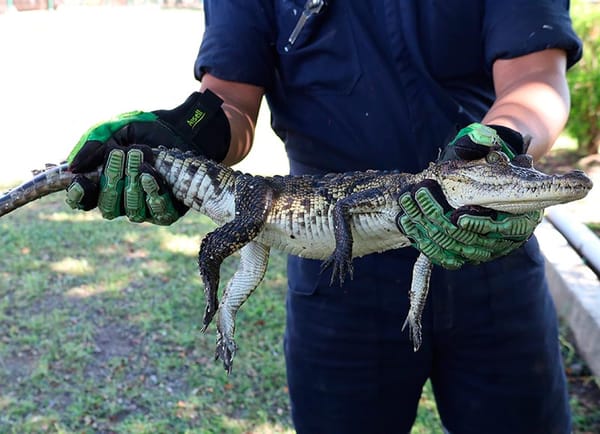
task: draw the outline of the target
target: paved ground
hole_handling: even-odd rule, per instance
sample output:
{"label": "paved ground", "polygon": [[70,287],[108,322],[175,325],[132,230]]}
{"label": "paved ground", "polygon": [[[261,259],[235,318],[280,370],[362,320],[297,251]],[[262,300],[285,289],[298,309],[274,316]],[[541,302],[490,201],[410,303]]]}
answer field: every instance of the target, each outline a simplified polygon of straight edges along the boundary
{"label": "paved ground", "polygon": [[[203,15],[201,11],[181,10],[161,10],[156,7],[137,6],[133,7],[65,7],[56,11],[17,12],[0,15],[0,164],[0,185],[29,177],[31,169],[41,168],[47,162],[56,162],[66,156],[81,134],[94,124],[118,113],[137,109],[148,110],[174,107],[199,87],[193,76],[193,64],[203,32]],[[287,164],[282,144],[270,130],[267,111],[262,111],[254,150],[239,168],[253,173],[270,174],[287,172]]]}

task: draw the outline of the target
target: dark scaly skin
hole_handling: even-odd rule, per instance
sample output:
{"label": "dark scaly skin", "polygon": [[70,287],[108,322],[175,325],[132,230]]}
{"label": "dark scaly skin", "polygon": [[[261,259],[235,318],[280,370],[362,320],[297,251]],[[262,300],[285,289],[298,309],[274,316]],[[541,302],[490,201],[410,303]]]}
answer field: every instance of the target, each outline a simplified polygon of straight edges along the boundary
{"label": "dark scaly skin", "polygon": [[[218,310],[223,314],[218,321],[217,356],[223,360],[226,370],[230,371],[236,348],[232,336],[235,313],[262,278],[262,274],[251,285],[240,288],[229,284],[220,305],[217,296],[221,264],[225,258],[252,242],[251,249],[256,250],[265,247],[265,262],[271,243],[259,236],[273,233],[272,225],[279,232],[286,232],[288,236],[275,235],[281,242],[275,247],[284,251],[318,259],[328,259],[324,265],[333,267],[332,282],[337,278],[342,282],[346,273],[351,271],[353,240],[351,230],[350,208],[368,210],[385,205],[385,200],[395,204],[401,189],[392,186],[404,186],[407,182],[399,182],[412,175],[389,172],[370,171],[326,175],[322,177],[308,176],[279,176],[268,178],[238,173],[206,160],[193,160],[186,165],[170,153],[156,159],[155,169],[166,177],[167,183],[174,186],[174,195],[198,211],[208,215],[221,226],[203,238],[199,255],[200,271],[205,287],[206,306],[202,329],[206,330]],[[327,221],[330,239],[325,246],[297,248],[297,244],[287,244],[280,240],[297,241],[307,228],[319,226]],[[388,231],[393,230],[398,239],[393,242],[395,247],[407,246],[409,242],[396,228],[392,217]],[[218,204],[228,201],[234,203],[227,212],[223,212],[224,206]],[[229,308],[229,297],[243,296]],[[374,251],[383,250],[380,246],[373,244]],[[387,184],[389,191],[383,191],[381,187]],[[205,189],[212,189],[211,194],[206,194]],[[199,180],[203,176],[209,179]]]}
{"label": "dark scaly skin", "polygon": [[[237,347],[234,340],[235,314],[263,278],[271,248],[303,257],[324,260],[324,268],[332,266],[332,283],[337,279],[342,283],[347,273],[352,276],[352,259],[359,256],[409,246],[410,242],[397,228],[396,221],[401,211],[398,201],[402,193],[425,180],[437,181],[451,206],[460,209],[468,205],[487,205],[500,211],[525,212],[583,197],[591,187],[591,182],[580,171],[561,176],[544,175],[530,167],[513,166],[506,161],[446,162],[432,165],[419,174],[408,174],[395,171],[369,171],[313,176],[283,176],[265,177],[243,174],[204,158],[162,148],[155,153],[154,169],[163,177],[175,196],[188,206],[210,217],[219,227],[204,237],[199,252],[199,269],[205,286],[206,308],[203,323],[204,331],[217,314],[217,341],[216,356],[222,360],[226,370],[230,372]],[[67,188],[75,176],[63,165],[41,174],[0,197],[0,216],[44,195]],[[425,256],[418,260],[410,293],[411,305],[408,322],[417,349],[420,335],[419,321],[426,294],[431,265]],[[240,250],[240,263],[237,271],[227,284],[220,303],[217,296],[220,278],[220,267],[223,259]],[[87,174],[97,181],[99,171]]]}
{"label": "dark scaly skin", "polygon": [[[35,171],[32,179],[11,190],[0,196],[0,217],[32,201],[53,193],[64,190],[70,185],[76,175],[69,171],[67,162],[59,165],[49,165],[44,171]],[[100,170],[86,174],[91,181],[98,182],[100,175]]]}

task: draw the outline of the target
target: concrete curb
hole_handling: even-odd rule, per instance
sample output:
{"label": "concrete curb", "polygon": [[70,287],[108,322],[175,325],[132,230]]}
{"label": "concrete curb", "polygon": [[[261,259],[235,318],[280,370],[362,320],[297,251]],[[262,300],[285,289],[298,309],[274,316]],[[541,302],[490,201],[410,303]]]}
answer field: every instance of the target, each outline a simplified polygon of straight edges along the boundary
{"label": "concrete curb", "polygon": [[554,299],[558,315],[564,319],[573,333],[577,348],[595,376],[600,378],[600,281],[590,268],[586,266],[583,260],[548,220],[544,220],[538,227],[535,232],[546,260],[546,273],[550,291]]}

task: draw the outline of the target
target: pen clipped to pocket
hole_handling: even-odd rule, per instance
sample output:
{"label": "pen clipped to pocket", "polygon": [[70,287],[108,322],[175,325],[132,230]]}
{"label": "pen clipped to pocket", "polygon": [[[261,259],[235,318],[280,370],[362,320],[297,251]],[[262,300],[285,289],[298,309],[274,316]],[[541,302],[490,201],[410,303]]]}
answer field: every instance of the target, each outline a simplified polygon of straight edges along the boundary
{"label": "pen clipped to pocket", "polygon": [[326,4],[325,0],[307,0],[303,10],[299,17],[297,22],[290,35],[284,48],[286,52],[290,50],[296,42],[300,34],[306,25],[308,21],[312,19],[323,11]]}

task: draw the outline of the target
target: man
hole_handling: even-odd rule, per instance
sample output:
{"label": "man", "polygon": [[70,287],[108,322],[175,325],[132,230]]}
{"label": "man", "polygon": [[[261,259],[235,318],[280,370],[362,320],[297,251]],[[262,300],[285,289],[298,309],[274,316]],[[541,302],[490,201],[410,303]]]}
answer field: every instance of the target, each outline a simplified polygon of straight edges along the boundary
{"label": "man", "polygon": [[[206,30],[194,70],[204,89],[175,109],[146,113],[131,113],[89,130],[69,157],[74,170],[82,171],[107,158],[106,173],[99,198],[94,186],[81,179],[69,189],[68,203],[88,210],[97,204],[108,219],[125,214],[132,220],[169,224],[185,211],[172,203],[157,178],[154,188],[143,190],[136,180],[143,153],[129,144],[166,144],[196,151],[229,165],[239,161],[249,152],[261,99],[265,95],[272,113],[272,127],[285,142],[292,174],[333,172],[368,169],[397,169],[415,173],[437,158],[480,158],[497,142],[511,155],[526,151],[524,136],[533,137],[527,152],[538,158],[548,151],[566,122],[570,105],[565,70],[580,58],[581,46],[570,25],[567,1],[380,1],[218,0],[205,2]],[[535,238],[524,244],[538,221],[536,215],[488,217],[466,215],[457,223],[473,237],[469,244],[453,239],[442,216],[429,214],[430,205],[441,209],[434,187],[407,195],[407,206],[418,210],[418,215],[407,212],[400,225],[417,247],[355,259],[354,279],[341,287],[329,286],[329,276],[320,275],[320,262],[290,257],[288,264],[289,289],[285,349],[293,420],[298,433],[390,433],[411,431],[423,383],[430,377],[443,423],[451,433],[570,433],[570,421],[565,381],[558,350],[556,316],[544,279],[543,262]],[[432,277],[430,294],[423,320],[423,346],[414,354],[408,334],[400,331],[407,309],[407,294],[417,250],[424,251],[437,266]],[[456,136],[439,157],[439,153],[452,130]],[[521,226],[528,227],[526,235],[514,236]],[[456,134],[455,126],[462,126],[478,122]]]}

